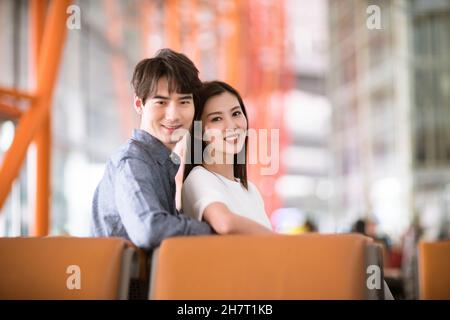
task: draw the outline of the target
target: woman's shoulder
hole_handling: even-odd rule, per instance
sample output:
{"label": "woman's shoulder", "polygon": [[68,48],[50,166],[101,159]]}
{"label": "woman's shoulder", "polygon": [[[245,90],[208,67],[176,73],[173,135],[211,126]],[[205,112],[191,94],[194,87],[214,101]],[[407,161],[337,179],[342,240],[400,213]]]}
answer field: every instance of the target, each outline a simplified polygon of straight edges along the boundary
{"label": "woman's shoulder", "polygon": [[209,171],[203,167],[199,165],[193,168],[185,179],[184,184],[188,185],[192,184],[197,185],[201,184],[202,185],[206,185],[204,184],[210,185],[216,183],[217,183],[217,177],[216,177]]}
{"label": "woman's shoulder", "polygon": [[208,177],[210,173],[204,167],[200,165],[197,165],[191,170],[186,179],[195,179],[204,177]]}
{"label": "woman's shoulder", "polygon": [[225,202],[225,197],[224,186],[218,178],[214,174],[210,172],[206,169],[200,166],[196,166],[198,167],[194,167],[188,175],[182,186],[182,198],[184,203],[196,203],[199,199],[203,199],[203,201],[208,201],[212,199],[218,201]]}
{"label": "woman's shoulder", "polygon": [[263,201],[262,198],[262,196],[258,188],[254,183],[249,180],[248,181],[248,191],[251,195],[255,196],[258,200]]}
{"label": "woman's shoulder", "polygon": [[259,191],[257,187],[252,181],[248,180],[247,182],[248,186],[248,191],[254,193],[259,193]]}

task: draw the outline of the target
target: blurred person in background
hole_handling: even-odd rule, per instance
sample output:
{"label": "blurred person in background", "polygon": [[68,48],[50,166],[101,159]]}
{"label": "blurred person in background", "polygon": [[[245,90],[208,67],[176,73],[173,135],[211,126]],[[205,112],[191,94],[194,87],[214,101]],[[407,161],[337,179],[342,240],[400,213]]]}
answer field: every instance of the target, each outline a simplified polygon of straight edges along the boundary
{"label": "blurred person in background", "polygon": [[[361,234],[365,236],[371,237],[377,243],[381,244],[383,252],[383,267],[386,268],[389,264],[389,259],[390,241],[388,236],[378,237],[376,231],[376,225],[375,221],[369,218],[363,219],[359,218],[353,225],[350,232]],[[397,296],[398,287],[396,283],[393,285],[389,278],[385,276],[385,278],[383,281],[384,285],[385,299],[388,300],[394,300],[394,294]],[[393,291],[391,291],[391,287],[393,287]]]}
{"label": "blurred person in background", "polygon": [[317,227],[313,221],[309,218],[308,218],[305,223],[304,226],[305,232],[307,233],[314,232],[318,232]]}
{"label": "blurred person in background", "polygon": [[423,230],[421,226],[419,221],[418,214],[416,214],[413,219],[411,224],[406,232],[403,237],[402,258],[402,270],[404,285],[404,290],[405,298],[409,300],[419,299],[418,260],[418,251],[417,247],[420,240],[423,234]]}
{"label": "blurred person in background", "polygon": [[391,240],[387,234],[377,232],[377,224],[376,220],[369,218],[364,219],[360,218],[352,225],[351,232],[359,233],[372,238],[373,239],[383,245],[384,248],[389,252],[391,245]]}

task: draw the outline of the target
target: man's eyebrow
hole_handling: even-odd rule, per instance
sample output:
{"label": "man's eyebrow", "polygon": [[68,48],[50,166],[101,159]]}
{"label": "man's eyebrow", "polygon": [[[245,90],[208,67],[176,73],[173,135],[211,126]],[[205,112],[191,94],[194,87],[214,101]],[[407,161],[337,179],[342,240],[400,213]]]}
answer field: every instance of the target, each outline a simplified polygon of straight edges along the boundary
{"label": "man's eyebrow", "polygon": [[169,97],[158,95],[154,96],[150,99],[160,99],[169,100]]}
{"label": "man's eyebrow", "polygon": [[190,95],[184,95],[179,97],[178,100],[193,99],[193,98],[192,94],[188,94]]}

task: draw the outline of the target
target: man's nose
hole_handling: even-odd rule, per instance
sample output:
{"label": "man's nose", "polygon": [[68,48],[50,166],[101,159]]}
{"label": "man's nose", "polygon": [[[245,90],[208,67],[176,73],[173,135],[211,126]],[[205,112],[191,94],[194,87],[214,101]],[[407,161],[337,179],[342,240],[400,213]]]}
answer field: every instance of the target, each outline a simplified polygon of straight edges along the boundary
{"label": "man's nose", "polygon": [[175,101],[170,101],[166,109],[165,116],[167,120],[174,121],[179,119],[179,111],[177,107],[177,105]]}

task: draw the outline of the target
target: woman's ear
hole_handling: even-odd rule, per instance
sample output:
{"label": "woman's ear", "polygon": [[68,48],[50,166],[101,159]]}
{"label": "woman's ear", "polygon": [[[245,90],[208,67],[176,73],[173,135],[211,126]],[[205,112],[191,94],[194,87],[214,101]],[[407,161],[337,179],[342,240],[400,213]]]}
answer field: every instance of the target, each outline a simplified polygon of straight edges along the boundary
{"label": "woman's ear", "polygon": [[141,115],[142,114],[144,105],[141,98],[140,98],[135,95],[134,98],[134,108],[137,114]]}

